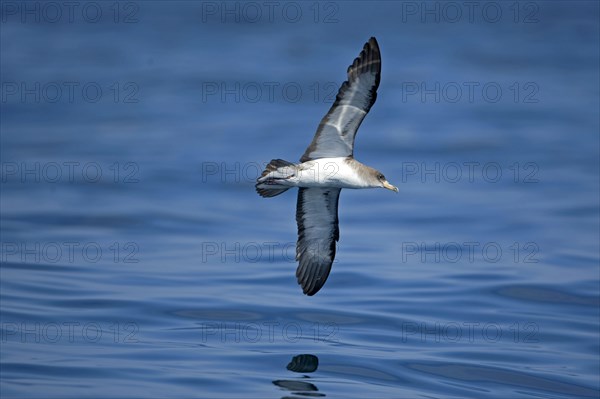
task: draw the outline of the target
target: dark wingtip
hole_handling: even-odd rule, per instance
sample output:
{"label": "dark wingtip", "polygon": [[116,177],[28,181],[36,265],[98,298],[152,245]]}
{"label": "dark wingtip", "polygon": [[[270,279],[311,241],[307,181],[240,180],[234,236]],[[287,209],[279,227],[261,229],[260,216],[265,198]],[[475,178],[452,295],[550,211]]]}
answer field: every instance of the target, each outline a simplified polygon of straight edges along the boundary
{"label": "dark wingtip", "polygon": [[369,45],[374,48],[378,50],[379,50],[379,46],[377,40],[373,35],[364,46]]}
{"label": "dark wingtip", "polygon": [[311,262],[304,262],[301,260],[296,272],[297,280],[302,289],[304,294],[308,296],[312,296],[319,292],[324,285],[330,273],[331,268],[331,264],[324,267],[325,273],[319,276],[320,265],[309,263]]}
{"label": "dark wingtip", "polygon": [[357,78],[359,74],[369,72],[375,75],[375,92],[380,84],[381,64],[381,55],[378,43],[375,37],[371,37],[365,44],[359,55],[347,69],[348,81],[351,81]]}
{"label": "dark wingtip", "polygon": [[316,288],[310,289],[310,287],[303,287],[303,293],[308,296],[314,296],[321,288],[322,287],[318,287]]}

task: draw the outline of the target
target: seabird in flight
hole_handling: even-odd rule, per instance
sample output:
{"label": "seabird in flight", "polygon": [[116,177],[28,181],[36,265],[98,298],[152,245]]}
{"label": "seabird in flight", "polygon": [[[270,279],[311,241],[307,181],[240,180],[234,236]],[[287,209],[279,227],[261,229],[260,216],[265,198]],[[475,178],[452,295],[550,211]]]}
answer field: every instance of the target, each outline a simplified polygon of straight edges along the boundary
{"label": "seabird in flight", "polygon": [[347,71],[347,80],[342,84],[332,107],[320,123],[314,138],[297,164],[278,159],[272,160],[257,180],[256,191],[263,197],[274,197],[293,187],[299,187],[297,203],[296,219],[298,227],[298,239],[296,249],[296,259],[299,263],[296,275],[304,293],[310,296],[318,292],[327,280],[335,255],[339,233],[337,207],[341,189],[385,188],[397,192],[399,190],[388,182],[382,173],[355,160],[353,156],[354,141],[358,128],[376,100],[376,92],[380,82],[381,65],[380,50],[376,39],[371,37],[359,55],[349,67]]}

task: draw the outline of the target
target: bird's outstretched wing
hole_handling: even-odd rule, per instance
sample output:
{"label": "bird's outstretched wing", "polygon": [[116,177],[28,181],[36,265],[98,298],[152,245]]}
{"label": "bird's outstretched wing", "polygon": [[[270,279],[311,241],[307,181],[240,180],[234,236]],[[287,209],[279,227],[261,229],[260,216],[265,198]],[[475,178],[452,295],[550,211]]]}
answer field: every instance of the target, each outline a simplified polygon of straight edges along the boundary
{"label": "bird's outstretched wing", "polygon": [[301,162],[326,157],[342,157],[353,156],[354,139],[358,129],[364,118],[376,100],[376,92],[380,82],[381,64],[380,50],[376,40],[373,36],[365,45],[360,54],[349,67],[347,72],[348,80],[343,83],[337,95],[336,100],[327,114],[321,121],[313,140],[301,158]]}
{"label": "bird's outstretched wing", "polygon": [[298,238],[296,250],[296,258],[299,262],[296,274],[299,283],[302,287],[304,293],[311,296],[318,292],[324,284],[330,272],[336,250],[336,243],[339,238],[338,215],[338,202],[341,189],[337,188],[299,188],[296,217],[298,228]]}

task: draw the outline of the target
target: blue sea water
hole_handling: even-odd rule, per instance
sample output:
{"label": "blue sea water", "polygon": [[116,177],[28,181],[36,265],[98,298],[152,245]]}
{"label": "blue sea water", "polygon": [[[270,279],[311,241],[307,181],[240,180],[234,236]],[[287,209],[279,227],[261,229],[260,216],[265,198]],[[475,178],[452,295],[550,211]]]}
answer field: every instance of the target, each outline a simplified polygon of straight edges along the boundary
{"label": "blue sea water", "polygon": [[[163,2],[159,1],[51,3],[16,1],[0,3],[1,143],[0,393],[3,398],[151,397],[262,398],[296,397],[381,398],[567,398],[600,396],[599,365],[600,274],[599,263],[599,7],[597,1],[469,2]],[[342,190],[339,209],[340,239],[332,272],[324,288],[314,297],[304,296],[295,280],[295,192],[264,200],[254,192],[254,179],[271,158],[299,159],[345,76],[345,70],[370,36],[378,37],[384,66],[377,101],[357,134],[355,158],[382,171],[401,193],[378,190]]]}

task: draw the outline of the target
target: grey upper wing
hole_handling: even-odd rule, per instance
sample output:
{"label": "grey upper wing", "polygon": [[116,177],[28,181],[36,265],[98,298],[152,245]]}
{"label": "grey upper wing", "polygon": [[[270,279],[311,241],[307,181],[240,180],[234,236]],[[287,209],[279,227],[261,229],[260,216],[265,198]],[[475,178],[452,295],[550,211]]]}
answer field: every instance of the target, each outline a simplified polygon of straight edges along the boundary
{"label": "grey upper wing", "polygon": [[296,218],[298,226],[298,238],[296,252],[296,258],[299,262],[296,274],[299,283],[302,287],[305,294],[313,295],[319,291],[324,284],[330,272],[336,250],[336,243],[339,238],[338,215],[337,210],[341,188],[300,188],[298,194]]}
{"label": "grey upper wing", "polygon": [[343,83],[337,95],[336,100],[327,114],[321,121],[313,140],[301,158],[301,162],[324,157],[344,157],[353,155],[354,140],[357,131],[364,118],[376,100],[376,92],[380,82],[381,66],[381,59],[379,47],[376,40],[373,36],[365,45],[360,54],[349,67],[347,72],[348,80]]}

